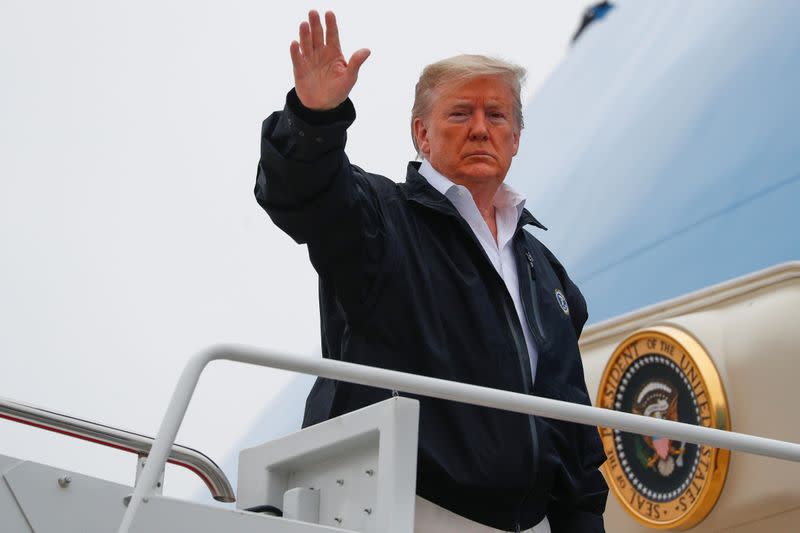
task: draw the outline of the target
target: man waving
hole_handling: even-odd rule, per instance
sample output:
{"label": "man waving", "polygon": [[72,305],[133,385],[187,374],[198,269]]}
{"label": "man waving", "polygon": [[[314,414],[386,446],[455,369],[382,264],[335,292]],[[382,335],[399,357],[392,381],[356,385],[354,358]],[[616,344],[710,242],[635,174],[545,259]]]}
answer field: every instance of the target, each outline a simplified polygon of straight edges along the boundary
{"label": "man waving", "polygon": [[[423,161],[409,163],[404,184],[370,173],[352,164],[345,154],[346,130],[356,117],[348,96],[370,51],[361,48],[346,62],[340,47],[335,16],[326,12],[324,30],[318,13],[311,11],[290,48],[295,84],[283,109],[264,120],[255,195],[274,222],[296,241],[307,245],[311,262],[319,275],[322,352],[324,357],[512,391],[589,404],[577,340],[587,317],[586,302],[556,257],[525,228],[546,229],[524,208],[525,198],[503,182],[519,146],[522,119],[520,92],[524,69],[500,60],[476,55],[457,56],[426,66],[417,83],[411,118],[412,141]],[[596,428],[421,397],[417,484],[416,532],[471,531],[602,532],[607,486],[597,468],[605,459]],[[392,392],[319,378],[307,399],[304,427],[391,397]]]}

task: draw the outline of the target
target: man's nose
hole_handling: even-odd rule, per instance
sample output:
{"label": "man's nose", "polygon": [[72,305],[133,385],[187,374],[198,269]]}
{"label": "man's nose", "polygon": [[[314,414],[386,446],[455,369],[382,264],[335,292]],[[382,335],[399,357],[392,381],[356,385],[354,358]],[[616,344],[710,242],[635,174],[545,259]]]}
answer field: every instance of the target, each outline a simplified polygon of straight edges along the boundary
{"label": "man's nose", "polygon": [[486,115],[482,110],[478,109],[473,113],[471,122],[470,123],[470,139],[477,141],[484,141],[488,139],[488,124]]}

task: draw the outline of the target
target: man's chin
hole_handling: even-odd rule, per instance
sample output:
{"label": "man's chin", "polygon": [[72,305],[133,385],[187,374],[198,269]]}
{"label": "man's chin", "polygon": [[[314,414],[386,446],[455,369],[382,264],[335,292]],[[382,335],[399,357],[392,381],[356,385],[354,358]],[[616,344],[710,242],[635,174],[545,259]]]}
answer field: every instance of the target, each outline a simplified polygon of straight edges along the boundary
{"label": "man's chin", "polygon": [[480,163],[478,164],[471,164],[462,169],[461,173],[464,178],[473,181],[495,181],[499,179],[501,181],[505,177],[505,173],[495,165]]}

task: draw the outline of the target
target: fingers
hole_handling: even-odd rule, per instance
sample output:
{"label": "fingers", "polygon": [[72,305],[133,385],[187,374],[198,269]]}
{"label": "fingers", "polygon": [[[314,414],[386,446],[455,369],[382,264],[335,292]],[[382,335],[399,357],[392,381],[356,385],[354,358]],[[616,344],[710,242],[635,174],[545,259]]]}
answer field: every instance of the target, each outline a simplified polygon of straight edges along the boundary
{"label": "fingers", "polygon": [[319,14],[316,10],[311,10],[309,13],[309,22],[311,34],[312,45],[315,50],[321,48],[324,44],[323,31]]}
{"label": "fingers", "polygon": [[[315,53],[326,49],[330,52],[341,54],[341,49],[338,26],[334,13],[330,11],[325,13],[325,31],[323,29],[319,13],[315,10],[310,10],[308,16],[308,21],[303,21],[299,27],[299,57],[295,56],[294,47],[290,47],[293,63],[299,66],[299,59],[307,59]],[[356,59],[355,67],[357,71],[369,55],[369,50],[363,49],[356,52],[351,60]]]}
{"label": "fingers", "polygon": [[310,28],[309,23],[305,21],[300,24],[299,33],[300,42],[299,42],[301,51],[303,56],[307,57],[311,55],[313,51],[312,41]]}
{"label": "fingers", "polygon": [[[308,22],[305,21],[300,24],[299,35],[300,39],[299,44],[303,56],[307,57],[311,56],[314,52],[325,48],[325,42],[323,30],[319,13],[315,10],[310,10],[308,16]],[[338,31],[334,17],[333,24],[335,34],[336,48],[339,48],[338,43]],[[328,15],[333,16],[333,13],[329,12],[326,15],[326,26],[330,27]]]}
{"label": "fingers", "polygon": [[333,12],[329,11],[325,13],[326,33],[326,44],[338,50],[341,50],[338,28],[335,16]]}
{"label": "fingers", "polygon": [[295,79],[298,77],[299,71],[302,65],[302,58],[300,50],[300,45],[297,41],[293,41],[290,45],[290,54],[292,62]]}

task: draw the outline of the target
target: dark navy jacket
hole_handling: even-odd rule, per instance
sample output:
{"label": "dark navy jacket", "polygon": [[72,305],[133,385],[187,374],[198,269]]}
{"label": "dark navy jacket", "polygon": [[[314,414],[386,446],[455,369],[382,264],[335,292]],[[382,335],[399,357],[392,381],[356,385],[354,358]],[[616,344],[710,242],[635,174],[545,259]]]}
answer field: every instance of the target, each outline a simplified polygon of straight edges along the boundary
{"label": "dark navy jacket", "polygon": [[[585,300],[554,255],[524,228],[525,224],[544,228],[524,210],[513,243],[527,322],[521,325],[507,289],[469,227],[450,202],[417,172],[419,163],[410,163],[405,184],[368,173],[350,163],[344,151],[347,128],[356,117],[349,99],[333,111],[317,112],[304,108],[292,90],[284,110],[264,120],[255,196],[275,223],[299,243],[305,243],[319,277],[323,356],[357,363],[590,405],[577,341],[587,317]],[[547,514],[553,531],[600,532],[608,487],[597,468],[605,458],[596,428],[435,399],[421,398],[417,494],[460,515],[498,529],[530,528]],[[307,399],[304,427],[391,397],[391,391],[318,379]],[[533,384],[522,327],[531,329],[538,349],[537,377]]]}

